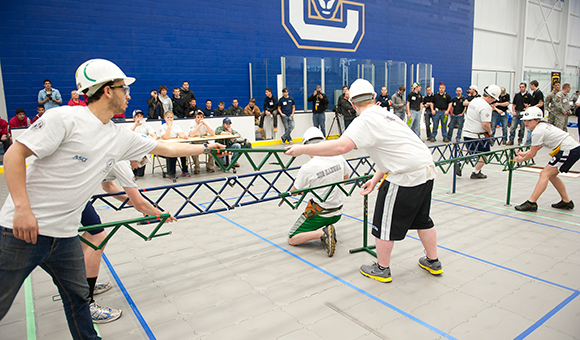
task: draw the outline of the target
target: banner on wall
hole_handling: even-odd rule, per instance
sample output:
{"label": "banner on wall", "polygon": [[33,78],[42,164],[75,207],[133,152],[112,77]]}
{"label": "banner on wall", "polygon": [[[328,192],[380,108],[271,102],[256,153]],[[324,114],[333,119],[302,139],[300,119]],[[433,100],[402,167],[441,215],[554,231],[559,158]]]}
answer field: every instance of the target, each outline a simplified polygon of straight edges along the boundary
{"label": "banner on wall", "polygon": [[355,52],[364,36],[365,30],[365,22],[364,3],[344,0],[282,0],[282,24],[285,29],[298,48],[350,52]]}
{"label": "banner on wall", "polygon": [[561,72],[551,72],[551,92],[552,90],[553,92],[555,83],[557,83],[561,82]]}

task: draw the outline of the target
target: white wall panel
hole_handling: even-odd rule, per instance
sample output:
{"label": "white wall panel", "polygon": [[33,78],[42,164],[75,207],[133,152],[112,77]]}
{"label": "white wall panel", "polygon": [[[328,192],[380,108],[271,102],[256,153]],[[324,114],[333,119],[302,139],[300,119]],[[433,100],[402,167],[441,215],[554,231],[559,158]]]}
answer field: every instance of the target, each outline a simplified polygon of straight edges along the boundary
{"label": "white wall panel", "polygon": [[517,37],[505,35],[499,35],[492,32],[482,31],[474,31],[474,42],[473,65],[473,69],[506,70],[512,70],[515,66],[514,62],[516,57],[515,53],[516,49]]}
{"label": "white wall panel", "polygon": [[493,79],[511,91],[524,77],[524,72],[539,71],[543,72],[558,71],[565,73],[567,77],[577,77],[580,64],[580,0],[475,0],[472,82],[480,85]]}

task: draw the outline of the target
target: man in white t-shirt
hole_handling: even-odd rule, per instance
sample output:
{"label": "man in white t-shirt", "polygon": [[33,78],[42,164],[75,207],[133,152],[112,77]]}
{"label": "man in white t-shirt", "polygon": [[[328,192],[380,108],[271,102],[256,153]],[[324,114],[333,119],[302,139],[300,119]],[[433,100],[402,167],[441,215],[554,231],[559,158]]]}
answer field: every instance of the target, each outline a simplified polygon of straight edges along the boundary
{"label": "man in white t-shirt", "polygon": [[574,208],[574,204],[568,195],[564,182],[557,176],[561,172],[568,172],[571,168],[580,158],[580,144],[570,135],[566,132],[555,126],[544,122],[543,113],[540,108],[534,106],[527,109],[522,115],[521,121],[524,121],[526,129],[532,130],[532,140],[530,150],[523,152],[518,150],[514,161],[519,162],[523,162],[533,158],[543,146],[551,150],[550,154],[553,158],[548,163],[540,173],[540,177],[530,198],[522,204],[514,207],[517,211],[529,211],[536,212],[538,208],[537,201],[547,187],[548,182],[552,183],[561,197],[561,201],[550,205],[554,208],[559,209],[570,210]]}
{"label": "man in white t-shirt", "polygon": [[[333,256],[336,248],[336,234],[334,224],[339,221],[342,215],[342,210],[345,194],[336,187],[329,195],[325,202],[321,202],[316,196],[312,195],[306,211],[299,217],[289,232],[287,241],[291,245],[298,245],[316,239],[320,239],[329,257]],[[349,167],[343,156],[338,156],[325,157],[311,156],[311,160],[301,166],[291,190],[320,186],[341,181],[348,178],[350,173]],[[321,130],[315,127],[311,127],[304,132],[303,145],[309,145],[322,142],[326,139]],[[325,197],[329,188],[316,189],[315,191],[320,197]],[[310,214],[313,204],[323,209],[315,216]]]}
{"label": "man in white t-shirt", "polygon": [[[124,114],[129,100],[129,86],[135,79],[126,76],[115,64],[103,59],[93,59],[84,63],[78,68],[75,76],[78,91],[88,96],[88,107],[60,107],[49,110],[15,141],[3,157],[6,182],[10,193],[0,212],[0,320],[5,316],[25,278],[38,266],[42,267],[58,285],[69,327],[73,339],[99,339],[92,322],[88,302],[89,290],[78,232],[82,212],[86,203],[118,160],[139,160],[148,152],[172,157],[209,152],[209,148],[223,148],[223,145],[209,145],[207,151],[201,146],[182,144],[158,143],[114,124],[110,119],[116,114]],[[38,157],[26,169],[26,158],[34,155]]]}
{"label": "man in white t-shirt", "polygon": [[[174,124],[174,113],[171,111],[166,111],[164,117],[165,123],[160,126],[160,130],[159,132],[160,136],[163,140],[179,138],[182,139],[188,139],[179,125]],[[177,157],[167,157],[166,160],[167,178],[172,179],[174,183],[177,177],[176,173],[176,169]],[[180,157],[182,172],[182,177],[190,177],[187,164],[187,157]]]}
{"label": "man in white t-shirt", "polygon": [[[471,100],[465,114],[465,122],[463,131],[463,135],[468,151],[472,154],[490,151],[490,141],[485,139],[491,137],[492,133],[491,127],[492,111],[491,103],[499,99],[502,90],[496,85],[490,85],[483,90],[483,97],[478,97]],[[488,177],[480,171],[485,163],[483,157],[479,158],[474,171],[471,175],[470,179],[485,179]]]}
{"label": "man in white t-shirt", "polygon": [[[138,211],[146,215],[159,215],[164,213],[149,203],[140,193],[135,182],[131,169],[131,165],[129,161],[119,161],[115,165],[101,184],[103,190],[108,193],[116,193],[125,191],[127,195],[113,196],[122,202],[129,199],[127,203],[131,205]],[[122,314],[121,310],[102,306],[96,303],[93,297],[95,295],[109,290],[111,287],[111,283],[97,283],[97,279],[99,272],[102,255],[104,249],[96,250],[83,243],[82,245],[86,270],[87,281],[89,286],[90,311],[92,319],[94,323],[107,323],[117,320]],[[97,225],[102,223],[91,202],[89,201],[82,213],[81,222],[83,226]],[[106,238],[107,232],[102,228],[83,232],[82,236],[88,241],[96,245],[101,244]],[[122,190],[113,180],[118,180],[123,188]],[[171,222],[176,221],[175,217],[171,217],[166,221]]]}
{"label": "man in white t-shirt", "polygon": [[[131,128],[132,131],[139,133],[144,136],[146,136],[156,140],[158,139],[157,135],[154,129],[146,123],[144,117],[144,113],[140,110],[134,110],[132,114],[134,119],[134,124]],[[138,168],[133,170],[135,177],[143,177],[145,172],[146,165],[149,161],[146,155],[141,161]]]}
{"label": "man in white t-shirt", "polygon": [[403,240],[409,229],[416,229],[426,251],[426,256],[419,259],[419,266],[436,276],[443,272],[441,264],[437,256],[436,230],[430,216],[431,195],[435,173],[435,166],[430,152],[423,142],[395,115],[375,105],[374,99],[376,95],[371,84],[363,79],[358,79],[350,87],[351,101],[359,116],[349,126],[338,140],[312,145],[297,145],[289,147],[286,153],[295,157],[303,154],[325,156],[344,154],[356,148],[365,150],[376,164],[378,169],[373,178],[363,185],[364,190],[360,193],[367,196],[383,178],[375,206],[372,233],[375,237],[378,262],[370,266],[364,265],[359,269],[363,275],[383,282],[391,282],[390,259],[394,241]]}
{"label": "man in white t-shirt", "polygon": [[[189,137],[202,137],[210,135],[215,136],[214,129],[210,127],[208,123],[204,119],[205,115],[202,111],[195,112],[195,120],[191,122],[189,130]],[[206,169],[207,172],[215,172],[214,165],[215,160],[212,155],[207,156]],[[199,156],[193,156],[194,168],[194,174],[200,174],[200,165]]]}

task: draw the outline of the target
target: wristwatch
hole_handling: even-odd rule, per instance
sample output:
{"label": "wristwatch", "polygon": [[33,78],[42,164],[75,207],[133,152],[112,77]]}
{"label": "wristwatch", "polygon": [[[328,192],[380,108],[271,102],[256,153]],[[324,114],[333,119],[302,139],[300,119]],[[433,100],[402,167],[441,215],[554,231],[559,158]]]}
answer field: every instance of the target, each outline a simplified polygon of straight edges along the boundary
{"label": "wristwatch", "polygon": [[203,146],[204,144],[204,154],[209,154],[210,150],[208,146],[208,143],[204,143]]}

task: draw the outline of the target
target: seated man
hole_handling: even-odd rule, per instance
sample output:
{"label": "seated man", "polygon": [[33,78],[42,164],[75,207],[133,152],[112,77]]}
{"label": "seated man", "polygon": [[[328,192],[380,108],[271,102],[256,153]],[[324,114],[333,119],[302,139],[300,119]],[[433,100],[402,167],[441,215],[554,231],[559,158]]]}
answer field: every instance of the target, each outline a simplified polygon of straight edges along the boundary
{"label": "seated man", "polygon": [[235,97],[232,102],[232,106],[228,108],[228,115],[233,116],[239,116],[243,115],[243,110],[239,105],[238,101]]}
{"label": "seated man", "polygon": [[244,114],[247,115],[254,115],[255,123],[256,126],[259,126],[259,122],[261,114],[259,108],[255,105],[256,101],[254,98],[251,98],[248,105],[244,108]]}
{"label": "seated man", "polygon": [[[204,120],[204,112],[198,111],[195,116],[195,120],[191,122],[189,132],[189,137],[202,137],[210,135],[213,136],[215,135],[214,130]],[[206,169],[207,172],[215,172],[214,167],[214,157],[209,154],[207,158]],[[199,155],[195,155],[197,156],[192,156],[194,163],[194,174],[200,174],[200,166]],[[205,144],[202,142],[197,142],[196,144]]]}
{"label": "seated man", "polygon": [[[160,133],[161,138],[165,140],[173,138],[177,138],[188,139],[188,138],[183,132],[181,128],[173,122],[174,118],[174,115],[172,111],[166,111],[164,118],[166,123],[161,125],[159,135]],[[177,157],[166,157],[167,177],[170,179],[176,179],[176,167]],[[180,157],[182,168],[182,177],[190,177],[188,170],[186,157]]]}
{"label": "seated man", "polygon": [[11,119],[10,118],[9,124],[10,128],[24,127],[28,127],[32,124],[31,123],[30,119],[25,115],[25,110],[21,108],[18,108],[14,111],[16,112],[16,116]]}
{"label": "seated man", "polygon": [[[302,213],[289,232],[288,241],[289,245],[298,245],[314,239],[320,239],[329,257],[333,256],[336,246],[336,238],[335,229],[333,224],[339,221],[342,215],[342,206],[346,195],[336,187],[325,202],[321,202],[313,195],[304,214]],[[303,189],[341,181],[349,178],[350,169],[344,157],[340,155],[327,157],[314,157],[300,168],[293,186],[291,190]],[[304,132],[303,141],[304,145],[319,143],[324,141],[324,136],[318,128],[311,127]],[[308,213],[313,205],[323,209],[320,213],[313,215]],[[330,188],[323,188],[316,190],[317,195],[324,197]]]}
{"label": "seated man", "polygon": [[[128,198],[130,199],[129,204],[134,206],[137,210],[145,215],[159,215],[168,212],[162,212],[153,206],[141,195],[133,178],[129,161],[117,162],[100,186],[108,193],[116,193],[125,190],[126,195],[115,196],[115,198],[123,202]],[[109,282],[97,284],[97,280],[102,256],[104,248],[99,250],[95,250],[83,243],[81,243],[83,251],[86,271],[87,280],[89,287],[90,310],[92,319],[94,323],[106,323],[114,321],[121,317],[122,311],[118,309],[114,309],[98,305],[94,299],[94,295],[106,292],[112,288]],[[84,226],[96,225],[102,223],[91,202],[88,202],[82,214],[81,223]],[[81,236],[96,246],[106,239],[107,233],[103,228],[84,232]],[[117,178],[123,187],[123,190],[113,181]],[[175,217],[169,217],[168,222],[176,221]]]}
{"label": "seated man", "polygon": [[[239,135],[239,133],[231,128],[232,123],[230,118],[224,118],[221,126],[217,127],[215,131],[215,135]],[[223,140],[227,148],[235,149],[239,149],[243,146],[234,138],[229,138]],[[225,165],[225,155],[224,157],[220,157],[220,161]],[[236,163],[232,166],[236,167],[240,167],[239,163]],[[237,155],[237,153],[233,153],[234,159]]]}
{"label": "seated man", "polygon": [[87,105],[84,100],[80,99],[79,96],[78,92],[76,90],[72,90],[74,91],[71,91],[71,98],[68,103],[68,106],[87,106]]}
{"label": "seated man", "polygon": [[[9,125],[4,119],[0,118],[0,129],[1,141],[3,145],[4,151],[5,152],[6,152],[11,144],[11,139]],[[43,109],[45,108],[42,105]]]}
{"label": "seated man", "polygon": [[198,106],[196,104],[196,99],[191,98],[189,102],[185,109],[181,112],[183,112],[183,117],[180,118],[192,118],[196,116],[197,112],[201,112],[203,113],[202,109]]}
{"label": "seated man", "polygon": [[[157,141],[158,137],[153,128],[145,123],[144,114],[141,110],[133,110],[133,117],[135,122],[131,129],[131,130],[153,139]],[[148,158],[146,155],[141,161],[138,168],[134,169],[133,172],[136,177],[142,177],[144,176],[146,164],[148,163]]]}
{"label": "seated man", "polygon": [[206,99],[206,107],[202,110],[206,118],[214,117],[216,116],[216,112],[215,111],[212,107],[212,102],[209,98],[207,101]]}
{"label": "seated man", "polygon": [[45,112],[46,111],[43,105],[37,105],[37,115],[34,117],[33,118],[32,123],[36,122]]}
{"label": "seated man", "polygon": [[222,101],[220,101],[217,109],[215,109],[216,116],[226,116],[228,115],[228,111],[229,110],[225,109],[225,103]]}

